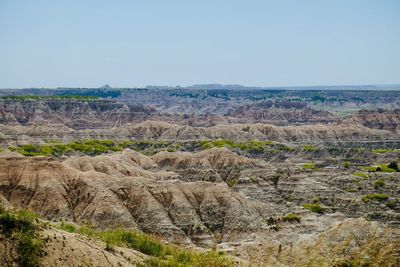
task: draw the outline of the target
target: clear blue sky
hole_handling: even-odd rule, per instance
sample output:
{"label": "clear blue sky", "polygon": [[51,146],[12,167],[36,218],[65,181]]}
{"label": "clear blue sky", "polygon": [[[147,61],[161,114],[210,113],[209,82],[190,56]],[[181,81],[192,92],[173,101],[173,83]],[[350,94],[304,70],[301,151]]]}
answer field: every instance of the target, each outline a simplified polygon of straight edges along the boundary
{"label": "clear blue sky", "polygon": [[180,0],[103,1],[99,0],[47,0],[0,0],[0,88],[76,86],[87,87],[98,87],[107,83],[112,86],[185,85],[204,83],[217,83],[268,86],[400,83],[400,0],[313,0],[278,0],[274,1],[260,0]]}

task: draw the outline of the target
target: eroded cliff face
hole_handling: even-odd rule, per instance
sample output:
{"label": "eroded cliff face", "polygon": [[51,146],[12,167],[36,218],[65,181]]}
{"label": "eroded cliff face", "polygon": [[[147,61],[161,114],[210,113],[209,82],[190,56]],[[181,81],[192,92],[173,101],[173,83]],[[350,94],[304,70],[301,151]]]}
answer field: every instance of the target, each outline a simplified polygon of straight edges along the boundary
{"label": "eroded cliff face", "polygon": [[142,139],[181,140],[212,139],[218,138],[240,140],[250,140],[254,139],[293,142],[305,141],[368,140],[398,139],[398,132],[399,112],[395,110],[361,111],[355,116],[343,119],[334,116],[328,112],[308,108],[304,103],[290,102],[265,102],[239,107],[225,116],[215,115],[178,115],[163,113],[149,106],[124,104],[108,100],[84,100],[64,99],[24,100],[0,99],[0,135],[5,139],[55,138],[62,139],[107,138],[112,139],[116,138],[125,139],[129,138]]}
{"label": "eroded cliff face", "polygon": [[107,129],[94,129],[76,130],[71,128],[64,124],[48,124],[32,126],[20,126],[0,125],[0,139],[4,145],[19,143],[40,143],[44,140],[53,139],[67,141],[83,139],[147,140],[183,141],[188,140],[226,139],[242,141],[251,140],[255,140],[274,141],[288,143],[333,142],[337,141],[354,142],[395,141],[399,139],[398,134],[387,130],[372,129],[353,122],[349,122],[335,125],[325,125],[321,124],[315,125],[289,126],[276,126],[269,124],[220,124],[208,127],[193,127],[185,125],[175,124],[159,121],[145,121],[133,124],[130,123]]}
{"label": "eroded cliff face", "polygon": [[399,132],[400,114],[400,109],[389,110],[379,109],[377,110],[371,110],[373,111],[365,110],[359,111],[358,114],[353,117],[353,121],[357,122],[369,128],[382,129],[387,130],[398,133]]}
{"label": "eroded cliff face", "polygon": [[137,122],[142,121],[151,116],[156,110],[146,106],[122,104],[114,101],[100,100],[90,100],[86,101],[69,99],[23,100],[0,99],[0,124],[11,125],[33,125],[56,124],[63,124],[73,129],[98,129],[107,128],[131,122]]}
{"label": "eroded cliff face", "polygon": [[308,107],[306,103],[302,102],[276,101],[265,101],[258,103],[245,105],[236,108],[228,113],[227,115],[235,118],[240,118],[242,122],[251,122],[255,123],[259,122],[270,123],[277,125],[302,124],[325,123],[340,121],[329,112],[321,110],[318,110]]}

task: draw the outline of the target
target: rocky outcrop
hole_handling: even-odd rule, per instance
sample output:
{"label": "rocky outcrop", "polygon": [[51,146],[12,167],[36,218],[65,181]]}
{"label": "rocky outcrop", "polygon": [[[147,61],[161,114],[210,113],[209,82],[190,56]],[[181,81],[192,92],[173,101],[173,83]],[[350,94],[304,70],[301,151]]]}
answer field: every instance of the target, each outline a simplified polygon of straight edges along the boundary
{"label": "rocky outcrop", "polygon": [[339,121],[332,114],[326,111],[317,110],[307,107],[307,104],[303,102],[275,101],[266,101],[238,107],[228,113],[227,115],[232,117],[239,118],[244,122],[251,122],[255,123],[259,122],[270,123],[277,125],[302,124],[325,123]]}
{"label": "rocky outcrop", "polygon": [[177,140],[181,141],[190,140],[219,139],[244,140],[262,140],[284,142],[309,143],[312,142],[334,142],[338,141],[353,142],[361,142],[395,140],[399,139],[398,134],[387,130],[373,129],[366,127],[356,123],[350,123],[334,125],[325,125],[321,124],[313,125],[291,126],[276,126],[269,124],[220,124],[209,127],[194,127],[157,121],[144,121],[144,122],[133,124],[126,124],[121,126],[108,129],[86,130],[75,130],[63,125],[21,126],[16,126],[0,125],[0,141],[3,143],[9,143],[17,141],[20,143],[40,143],[42,140],[51,139],[61,140],[66,142],[78,139],[109,139],[120,140],[135,139],[166,140],[170,141]]}
{"label": "rocky outcrop", "polygon": [[13,125],[32,125],[55,124],[63,124],[73,129],[99,129],[106,128],[131,122],[143,121],[155,112],[155,110],[146,106],[122,104],[114,101],[100,100],[86,100],[63,99],[27,100],[0,99],[0,124]]}
{"label": "rocky outcrop", "polygon": [[365,126],[369,128],[380,129],[388,130],[394,132],[399,132],[400,116],[400,109],[388,110],[379,109],[377,110],[365,110],[359,111],[357,115],[353,116],[352,120]]}
{"label": "rocky outcrop", "polygon": [[128,135],[139,139],[146,138],[165,140],[173,140],[218,139],[216,138],[239,140],[250,140],[254,139],[292,142],[297,141],[310,141],[349,140],[367,140],[397,138],[397,135],[391,132],[383,130],[371,129],[358,124],[351,124],[325,125],[321,124],[313,125],[291,126],[276,126],[269,124],[223,124],[210,127],[192,127],[154,121],[147,121],[134,125],[126,125],[110,131],[116,134],[127,132]]}

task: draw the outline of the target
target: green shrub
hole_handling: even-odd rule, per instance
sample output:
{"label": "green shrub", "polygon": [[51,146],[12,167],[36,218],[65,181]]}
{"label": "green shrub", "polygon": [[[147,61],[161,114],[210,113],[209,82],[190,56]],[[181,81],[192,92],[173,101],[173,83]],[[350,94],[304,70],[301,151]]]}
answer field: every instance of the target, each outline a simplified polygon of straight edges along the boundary
{"label": "green shrub", "polygon": [[16,248],[17,256],[16,260],[20,266],[39,266],[40,262],[39,260],[42,253],[43,243],[39,236],[37,232],[37,227],[34,222],[36,220],[37,216],[31,212],[25,211],[10,212],[0,208],[0,229],[3,234],[8,238],[16,240]]}
{"label": "green shrub", "polygon": [[150,236],[135,232],[121,229],[114,230],[109,230],[97,233],[98,237],[103,241],[110,245],[115,246],[123,246],[135,249],[147,255],[153,256],[157,257],[164,253],[162,244],[157,240]]}
{"label": "green shrub", "polygon": [[305,145],[303,148],[303,150],[307,152],[311,152],[316,151],[316,147],[312,145]]}
{"label": "green shrub", "polygon": [[98,233],[95,228],[95,227],[89,224],[83,224],[77,231],[78,233],[89,237],[97,237]]}
{"label": "green shrub", "polygon": [[385,153],[396,152],[396,150],[390,149],[373,149],[372,152],[375,153]]}
{"label": "green shrub", "polygon": [[350,168],[351,165],[349,161],[344,161],[343,163],[343,167],[347,169]]}
{"label": "green shrub", "polygon": [[64,144],[56,143],[52,142],[45,145],[34,145],[30,144],[26,145],[21,145],[15,148],[13,147],[8,148],[12,151],[16,151],[21,154],[25,156],[53,156],[57,157],[73,152],[78,152],[86,155],[93,156],[99,155],[104,153],[111,152],[121,151],[122,149],[118,144],[111,140],[82,140],[80,141],[75,141],[68,144]]}
{"label": "green shrub", "polygon": [[20,266],[40,266],[40,256],[42,252],[43,242],[39,237],[36,237],[34,233],[17,232],[16,237],[18,241],[17,246],[18,255],[17,260],[20,264]]}
{"label": "green shrub", "polygon": [[230,178],[232,179],[228,179],[226,182],[229,187],[233,187],[237,184],[238,180],[237,178]]}
{"label": "green shrub", "polygon": [[320,204],[304,204],[303,207],[311,211],[319,214],[323,214],[325,210]]}
{"label": "green shrub", "polygon": [[301,222],[301,217],[295,214],[290,214],[286,215],[284,218],[283,216],[283,221],[287,222],[291,222],[295,221],[299,223]]}
{"label": "green shrub", "polygon": [[294,152],[295,150],[294,148],[284,145],[280,144],[275,145],[277,146],[278,150],[284,151],[287,152]]}
{"label": "green shrub", "polygon": [[250,176],[250,180],[254,183],[257,184],[258,182],[258,178],[255,176]]}
{"label": "green shrub", "polygon": [[390,168],[388,164],[381,164],[377,166],[365,167],[364,169],[368,171],[375,172],[395,172],[398,170],[391,168]]}
{"label": "green shrub", "polygon": [[352,174],[352,175],[363,178],[367,178],[370,177],[366,174],[361,172],[356,172]]}
{"label": "green shrub", "polygon": [[382,180],[378,180],[374,182],[374,187],[377,188],[384,187],[385,186],[385,182]]}
{"label": "green shrub", "polygon": [[302,168],[305,170],[318,170],[318,168],[316,168],[315,163],[307,163],[303,164]]}
{"label": "green shrub", "polygon": [[382,202],[388,200],[389,196],[386,194],[373,193],[362,197],[362,201],[368,203],[366,202],[373,201],[378,201]]}
{"label": "green shrub", "polygon": [[354,188],[347,188],[346,191],[351,193],[358,192],[358,189]]}
{"label": "green shrub", "polygon": [[77,230],[75,226],[71,224],[65,223],[67,222],[62,221],[59,225],[57,225],[58,228],[71,233],[75,233]]}
{"label": "green shrub", "polygon": [[392,161],[394,162],[389,163],[388,168],[393,169],[397,171],[399,171],[399,167],[397,163],[398,162]]}
{"label": "green shrub", "polygon": [[90,226],[83,226],[77,231],[80,233],[93,238],[97,238],[106,243],[106,249],[113,250],[113,246],[119,246],[126,247],[137,250],[149,256],[146,260],[143,266],[220,266],[231,266],[233,265],[232,261],[219,252],[211,251],[203,253],[177,247],[173,245],[164,244],[156,238],[147,234],[141,233],[135,231],[123,229],[119,229],[99,231]]}
{"label": "green shrub", "polygon": [[271,178],[272,181],[275,188],[277,188],[279,181],[283,175],[283,171],[281,169],[277,169],[279,170],[276,170],[274,175]]}
{"label": "green shrub", "polygon": [[69,144],[69,146],[72,150],[81,152],[82,153],[90,156],[94,156],[113,151],[119,151],[123,150],[113,141],[109,140],[83,140],[81,141],[76,141],[72,143]]}
{"label": "green shrub", "polygon": [[396,208],[396,204],[397,206],[396,202],[392,201],[390,201],[386,203],[386,206],[391,209],[392,209]]}
{"label": "green shrub", "polygon": [[100,155],[106,153],[120,151],[127,148],[140,152],[147,155],[152,155],[161,151],[166,151],[173,152],[181,150],[190,151],[201,149],[202,150],[217,147],[219,148],[226,147],[230,149],[238,149],[252,155],[261,155],[267,152],[272,153],[271,149],[267,149],[267,147],[273,144],[269,141],[250,141],[238,142],[230,140],[188,141],[179,143],[168,141],[151,141],[147,140],[129,141],[124,141],[120,142],[109,140],[88,139],[86,140],[79,140],[64,144],[59,143],[55,140],[50,140],[44,145],[35,145],[31,144],[25,145],[21,145],[17,147],[9,147],[9,151],[15,151],[26,156],[48,156],[59,157],[63,155],[68,155],[73,153],[77,153],[92,156]]}
{"label": "green shrub", "polygon": [[[215,147],[220,148],[225,147],[230,149],[239,150],[254,156],[258,155],[262,155],[268,152],[270,154],[276,154],[281,150],[290,152],[294,149],[292,149],[280,144],[274,144],[270,141],[258,141],[256,140],[240,142],[231,140],[220,140],[192,141],[187,141],[179,143],[170,141],[151,141],[147,140],[123,141],[89,139],[85,140],[78,140],[65,144],[59,143],[55,140],[49,140],[45,145],[35,145],[31,144],[25,145],[21,145],[17,147],[9,147],[9,151],[15,151],[26,156],[48,156],[59,157],[63,155],[68,155],[75,153],[93,156],[100,155],[106,153],[120,151],[127,148],[140,152],[147,155],[152,155],[161,151],[167,151],[171,152],[180,151],[192,151],[209,149]],[[271,149],[271,145],[277,146],[277,150]]]}
{"label": "green shrub", "polygon": [[107,243],[106,244],[105,250],[109,252],[114,252],[115,251],[113,246],[111,244]]}
{"label": "green shrub", "polygon": [[318,203],[322,200],[318,197],[314,197],[312,200],[313,203]]}

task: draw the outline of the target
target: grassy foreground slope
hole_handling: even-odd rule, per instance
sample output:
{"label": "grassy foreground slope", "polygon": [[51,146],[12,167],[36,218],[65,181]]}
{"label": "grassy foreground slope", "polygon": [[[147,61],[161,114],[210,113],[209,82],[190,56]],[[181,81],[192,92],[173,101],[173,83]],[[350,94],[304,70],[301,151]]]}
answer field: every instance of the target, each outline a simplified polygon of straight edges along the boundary
{"label": "grassy foreground slope", "polygon": [[0,266],[7,266],[86,266],[231,266],[233,262],[222,254],[215,251],[197,252],[164,243],[156,237],[126,229],[119,229],[100,231],[88,226],[81,227],[63,222],[59,224],[53,224],[40,220],[35,214],[24,210],[10,211],[0,208],[0,235],[2,242],[0,242]]}

